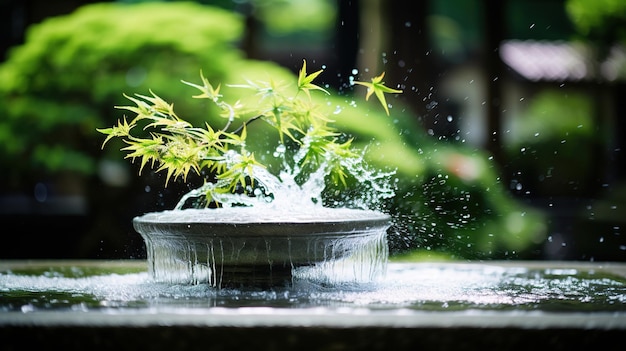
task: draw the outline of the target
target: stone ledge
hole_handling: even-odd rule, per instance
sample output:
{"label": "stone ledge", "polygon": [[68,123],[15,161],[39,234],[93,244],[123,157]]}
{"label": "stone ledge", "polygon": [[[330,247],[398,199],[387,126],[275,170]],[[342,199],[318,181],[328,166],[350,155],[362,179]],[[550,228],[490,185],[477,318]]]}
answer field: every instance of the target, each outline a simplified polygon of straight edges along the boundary
{"label": "stone ledge", "polygon": [[[0,312],[0,338],[3,350],[22,350],[31,347],[48,347],[52,345],[67,350],[189,350],[193,349],[228,350],[252,349],[257,350],[414,350],[418,349],[459,350],[491,349],[526,350],[539,347],[552,350],[593,349],[621,349],[626,331],[626,310],[624,306],[623,285],[619,287],[615,308],[597,312],[579,312],[506,309],[465,309],[461,311],[430,311],[414,307],[392,306],[383,309],[353,304],[308,307],[250,306],[230,307],[192,306],[165,304],[136,308],[128,307],[87,310],[37,310],[30,312]],[[489,266],[509,268],[521,267],[542,270],[571,270],[608,272],[626,278],[626,264],[609,262],[555,262],[487,261],[476,262],[412,264],[412,267],[471,267]],[[64,265],[107,268],[113,270],[123,269],[142,270],[144,261],[52,261],[0,261],[0,269],[23,267],[46,267],[52,265]]]}

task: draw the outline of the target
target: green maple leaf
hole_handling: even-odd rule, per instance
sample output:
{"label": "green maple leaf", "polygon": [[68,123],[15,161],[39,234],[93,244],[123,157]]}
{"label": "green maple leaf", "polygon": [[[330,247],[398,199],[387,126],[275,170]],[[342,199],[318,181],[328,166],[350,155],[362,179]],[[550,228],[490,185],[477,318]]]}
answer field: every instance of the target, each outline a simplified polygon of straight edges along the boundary
{"label": "green maple leaf", "polygon": [[371,83],[358,81],[355,81],[355,84],[358,84],[367,87],[366,102],[372,94],[375,94],[377,98],[385,110],[387,115],[389,115],[389,112],[384,93],[402,93],[402,90],[399,90],[387,87],[382,80],[385,74],[384,72],[381,74],[371,79]]}
{"label": "green maple leaf", "polygon": [[310,97],[310,90],[319,90],[324,92],[328,95],[331,95],[328,91],[317,85],[312,83],[312,82],[319,74],[323,72],[323,70],[319,70],[311,74],[307,75],[306,70],[306,60],[303,60],[303,66],[299,72],[298,79],[298,88],[303,91]]}
{"label": "green maple leaf", "polygon": [[108,135],[102,144],[102,148],[104,148],[105,144],[111,139],[115,137],[126,137],[130,135],[130,130],[134,127],[134,123],[129,125],[125,116],[122,122],[118,120],[117,126],[113,126],[112,128],[95,129],[99,132]]}

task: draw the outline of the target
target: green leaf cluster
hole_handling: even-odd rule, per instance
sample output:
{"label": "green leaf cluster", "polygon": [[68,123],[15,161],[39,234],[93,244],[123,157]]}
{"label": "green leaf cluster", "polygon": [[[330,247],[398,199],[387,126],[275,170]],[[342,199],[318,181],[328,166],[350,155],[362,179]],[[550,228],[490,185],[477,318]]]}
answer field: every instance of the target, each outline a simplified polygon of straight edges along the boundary
{"label": "green leaf cluster", "polygon": [[[311,91],[318,91],[330,95],[327,90],[314,83],[323,70],[308,74],[305,59],[294,90],[289,84],[282,84],[271,79],[267,81],[251,81],[229,87],[249,90],[253,100],[229,102],[220,92],[221,85],[213,86],[201,72],[201,84],[182,81],[200,92],[192,98],[208,100],[215,106],[224,123],[218,128],[206,122],[203,128],[195,126],[175,113],[173,104],[167,102],[152,91],[150,96],[137,94],[133,97],[126,96],[134,105],[117,106],[134,114],[130,122],[125,117],[110,128],[96,129],[107,136],[102,147],[113,138],[121,138],[127,146],[121,149],[127,153],[126,158],[139,159],[141,171],[146,164],[166,173],[166,185],[169,180],[181,177],[185,180],[191,170],[201,176],[206,169],[215,185],[207,188],[205,205],[215,203],[218,194],[239,192],[252,193],[254,189],[255,169],[264,166],[246,146],[248,124],[261,121],[272,127],[282,149],[291,151],[279,153],[282,164],[295,174],[299,182],[303,183],[321,167],[335,184],[346,184],[347,173],[351,171],[347,166],[359,161],[361,155],[352,149],[350,139],[342,141],[341,134],[330,125],[332,121],[311,98]],[[400,93],[402,91],[388,88],[381,82],[383,74],[364,85],[368,87],[368,95],[375,93],[388,114],[387,107],[384,103],[384,93]],[[135,133],[137,126],[141,126],[141,132]],[[345,162],[351,158],[355,162]],[[140,135],[147,131],[146,137]]]}
{"label": "green leaf cluster", "polygon": [[[69,171],[92,176],[98,168],[97,163],[102,156],[95,129],[116,120],[110,107],[124,101],[119,92],[149,86],[155,89],[168,89],[168,96],[183,96],[183,88],[171,84],[171,76],[187,79],[196,78],[199,66],[213,79],[225,79],[243,59],[235,44],[243,30],[243,24],[235,13],[193,3],[172,3],[167,5],[152,3],[132,5],[116,3],[99,3],[81,7],[71,14],[50,18],[29,28],[24,44],[13,48],[0,68],[0,144],[7,146],[0,151],[0,162],[11,165],[2,177],[23,180],[23,174],[56,174]],[[182,103],[177,108],[184,110],[187,106]]]}
{"label": "green leaf cluster", "polygon": [[[317,89],[310,90],[311,101],[304,91],[296,92],[297,80],[290,71],[273,63],[245,59],[238,49],[243,27],[242,19],[236,13],[190,2],[166,2],[133,4],[110,2],[86,5],[73,13],[44,21],[31,27],[24,44],[14,48],[0,67],[0,136],[3,192],[19,188],[32,194],[32,184],[54,176],[65,183],[76,178],[64,177],[67,170],[90,176],[85,195],[93,205],[94,227],[88,236],[99,240],[131,229],[119,226],[110,216],[128,210],[136,198],[145,206],[153,206],[152,196],[160,199],[178,195],[179,187],[196,186],[199,179],[190,179],[188,184],[169,184],[167,191],[144,192],[163,179],[147,173],[147,167],[160,167],[156,158],[148,160],[141,179],[132,178],[133,184],[111,185],[96,181],[100,162],[114,160],[127,167],[118,149],[127,146],[120,137],[111,137],[105,153],[101,149],[103,135],[95,130],[101,126],[124,126],[124,120],[113,106],[130,105],[138,108],[134,102],[124,97],[120,92],[140,92],[152,99],[151,89],[166,101],[175,101],[175,114],[191,124],[206,129],[207,122],[216,134],[226,132],[246,139],[243,145],[227,144],[231,155],[242,147],[273,172],[280,169],[282,161],[271,157],[277,130],[271,119],[256,118],[252,112],[231,119],[231,111],[222,109],[209,98],[190,98],[190,85],[173,83],[173,78],[196,83],[200,69],[209,82],[238,82],[245,76],[247,88],[217,84],[206,92],[242,112],[240,105],[251,107],[272,102],[275,88],[283,88],[283,97],[299,97],[292,102],[302,114],[315,114],[332,127],[324,133],[336,133],[336,128],[354,137],[352,141],[342,134],[328,138],[337,138],[334,144],[325,143],[323,129],[305,139],[296,128],[287,130],[303,144],[296,143],[283,131],[286,159],[305,157],[312,161],[299,170],[303,180],[314,168],[322,146],[335,147],[334,154],[364,150],[363,156],[373,168],[394,170],[394,192],[401,195],[384,202],[385,210],[400,220],[390,239],[392,251],[414,249],[451,251],[459,258],[510,258],[505,252],[531,252],[533,243],[540,242],[545,222],[534,210],[516,203],[507,193],[494,165],[482,162],[488,158],[470,145],[444,143],[427,135],[418,117],[395,98],[391,119],[383,110],[353,102],[348,94],[327,94]],[[342,174],[349,187],[343,187],[340,170],[345,170],[347,163],[360,159],[338,157],[332,160],[318,159],[337,171],[328,173],[337,187],[330,182],[325,191],[324,204],[334,205],[348,198],[371,194],[370,188],[348,173]],[[132,129],[133,136],[150,140],[150,131],[142,128],[155,121],[145,119]],[[307,12],[290,18],[309,28],[314,16]],[[296,123],[286,119],[295,112],[276,111],[282,126]],[[477,176],[467,178],[463,164],[476,164]],[[208,192],[219,196],[216,186],[206,186]],[[306,145],[312,149],[298,153],[297,145]],[[310,47],[311,40],[299,40],[297,44]],[[127,110],[129,127],[135,113]],[[185,173],[172,173],[170,178],[183,178]],[[513,218],[506,213],[512,211],[523,214]],[[243,182],[249,185],[248,178],[231,178]],[[268,16],[277,13],[266,6]],[[140,165],[142,158],[137,155],[135,164]],[[165,200],[158,208],[171,205]],[[324,113],[325,108],[335,109],[330,113]],[[131,94],[134,99],[150,102]],[[174,152],[172,157],[185,158]],[[165,167],[159,174],[167,175]]]}

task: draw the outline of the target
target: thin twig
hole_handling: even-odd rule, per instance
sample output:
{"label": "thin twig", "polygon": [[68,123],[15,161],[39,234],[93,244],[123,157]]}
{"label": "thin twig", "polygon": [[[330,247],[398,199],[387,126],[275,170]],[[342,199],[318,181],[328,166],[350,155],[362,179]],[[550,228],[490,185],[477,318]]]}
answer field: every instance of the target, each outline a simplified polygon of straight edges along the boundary
{"label": "thin twig", "polygon": [[231,133],[235,134],[239,134],[243,129],[246,126],[255,120],[256,120],[262,117],[262,115],[258,115],[256,116],[251,118],[243,123],[243,124]]}

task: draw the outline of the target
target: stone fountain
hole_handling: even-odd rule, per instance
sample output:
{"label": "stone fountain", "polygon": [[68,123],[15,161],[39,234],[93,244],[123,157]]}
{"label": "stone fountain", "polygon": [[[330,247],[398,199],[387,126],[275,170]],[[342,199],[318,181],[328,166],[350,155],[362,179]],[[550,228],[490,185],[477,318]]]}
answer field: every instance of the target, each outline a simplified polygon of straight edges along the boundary
{"label": "stone fountain", "polygon": [[[297,182],[303,191],[280,196],[282,187],[272,177],[263,177],[263,166],[250,173],[235,173],[253,166],[252,158],[242,141],[246,125],[258,119],[253,117],[231,133],[216,136],[213,129],[204,131],[191,127],[174,115],[171,106],[154,95],[136,99],[137,107],[126,107],[159,131],[173,133],[149,140],[127,135],[134,124],[120,121],[111,128],[100,129],[108,138],[124,135],[129,158],[143,157],[142,164],[151,164],[156,154],[161,156],[159,168],[174,178],[211,164],[210,169],[224,170],[195,193],[206,196],[199,207],[146,214],[134,219],[134,226],[146,242],[148,261],[0,261],[0,338],[3,351],[54,347],[64,350],[187,350],[203,348],[219,350],[464,350],[487,349],[525,350],[538,347],[569,350],[622,345],[626,326],[626,265],[621,263],[517,262],[469,262],[417,263],[388,262],[386,231],[390,224],[388,215],[372,211],[300,206],[303,202],[321,204],[324,174],[310,168],[312,160],[320,160],[320,171],[325,172],[340,164],[352,172],[361,195],[380,188],[383,199],[393,195],[393,187],[385,187],[390,175],[376,176],[366,168],[355,168],[363,159],[358,153],[346,152],[351,143],[339,143],[333,131],[312,128],[279,129],[279,135],[301,135],[303,149],[287,153],[283,144],[272,154],[297,156],[295,162],[287,162],[291,181],[312,173],[311,181]],[[252,116],[268,116],[271,126],[294,125],[278,123],[266,111],[291,111],[300,105],[290,98],[280,100],[289,105],[264,107]],[[365,83],[389,113],[382,92],[400,92],[382,85],[382,74]],[[307,76],[305,61],[296,86],[308,96],[308,90],[326,90],[310,82],[321,70]],[[225,111],[235,111],[218,98],[222,96],[203,78],[203,86],[192,84]],[[243,202],[268,200],[283,206],[271,208],[272,216],[258,213],[259,207],[238,207]],[[199,209],[215,203],[236,205],[221,209]],[[235,195],[248,192],[234,201],[221,201],[222,194]],[[313,116],[308,109],[291,117]],[[173,144],[152,147],[164,140]],[[232,145],[240,145],[239,153],[232,151]],[[199,153],[198,146],[213,146]],[[225,135],[231,147],[222,146]],[[328,156],[325,150],[334,150],[338,154]],[[327,126],[317,121],[311,126]]]}
{"label": "stone fountain", "polygon": [[97,261],[38,261],[0,261],[0,336],[3,351],[54,346],[64,350],[189,350],[203,348],[231,350],[414,350],[418,349],[463,350],[490,349],[523,350],[539,346],[555,350],[606,348],[620,350],[626,330],[626,263],[497,261],[475,262],[431,262],[425,263],[389,262],[386,274],[372,283],[325,285],[309,278],[295,279],[292,285],[262,289],[247,287],[217,289],[206,284],[179,284],[154,282],[144,260]]}
{"label": "stone fountain", "polygon": [[147,247],[148,271],[156,282],[195,284],[208,284],[213,287],[261,287],[288,286],[292,284],[294,271],[306,269],[309,275],[314,274],[320,279],[331,281],[345,278],[347,274],[338,274],[337,270],[341,264],[343,272],[349,271],[349,279],[355,282],[369,282],[384,274],[388,255],[386,231],[390,224],[390,216],[379,212],[351,209],[335,209],[311,206],[304,209],[294,209],[287,211],[272,211],[270,216],[263,216],[260,209],[252,207],[237,207],[213,209],[187,209],[150,213],[133,219],[134,227],[143,237]]}

